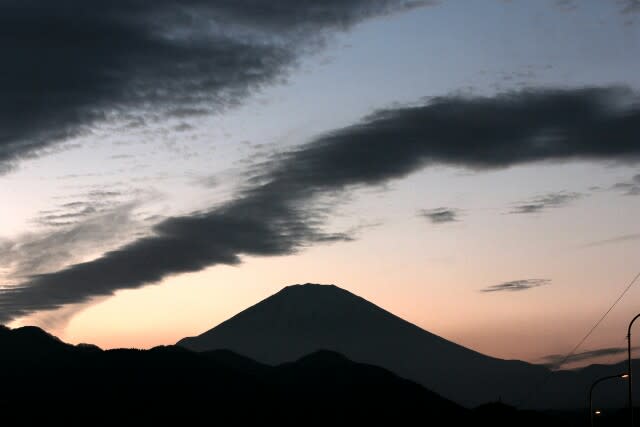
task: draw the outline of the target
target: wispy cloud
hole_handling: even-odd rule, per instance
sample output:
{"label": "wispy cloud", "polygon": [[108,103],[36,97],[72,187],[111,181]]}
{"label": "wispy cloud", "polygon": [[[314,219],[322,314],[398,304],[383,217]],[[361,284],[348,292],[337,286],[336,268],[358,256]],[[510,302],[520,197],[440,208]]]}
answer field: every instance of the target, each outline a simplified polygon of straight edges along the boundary
{"label": "wispy cloud", "polygon": [[127,202],[111,206],[91,215],[70,218],[66,225],[56,218],[55,228],[25,234],[12,239],[0,240],[0,268],[5,271],[1,277],[3,281],[16,282],[24,281],[36,275],[50,273],[91,255],[97,256],[106,249],[116,247],[134,238],[136,234],[149,227],[136,220],[133,213],[139,202]]}
{"label": "wispy cloud", "polygon": [[[43,274],[21,283],[19,288],[0,290],[0,323],[31,312],[83,301],[96,296],[109,295],[119,289],[135,288],[158,281],[171,274],[196,271],[217,264],[239,264],[243,255],[264,256],[291,254],[309,245],[351,239],[349,233],[330,233],[322,227],[336,205],[319,202],[328,197],[365,186],[380,185],[434,164],[462,167],[476,171],[497,169],[535,162],[576,160],[635,162],[640,160],[640,104],[632,91],[616,87],[599,88],[526,90],[487,97],[465,97],[455,96],[434,98],[422,105],[378,111],[358,123],[321,135],[307,143],[253,166],[245,184],[234,198],[209,210],[163,220],[153,227],[152,234],[109,252],[97,259],[73,265],[53,273]],[[548,283],[539,279],[512,282],[488,291],[526,289]]]}
{"label": "wispy cloud", "polygon": [[[640,12],[640,0],[612,0],[617,5],[619,13],[623,14],[634,14]],[[569,12],[577,9],[585,3],[579,0],[556,0],[555,3],[557,7],[561,10]]]}
{"label": "wispy cloud", "polygon": [[621,12],[625,14],[631,14],[640,13],[640,0],[616,0],[618,4],[619,4],[621,8]]}
{"label": "wispy cloud", "polygon": [[41,225],[56,226],[60,226],[69,225],[85,217],[93,215],[97,213],[97,209],[92,206],[84,206],[84,207],[67,211],[62,213],[55,211],[42,211],[40,216],[37,220]]}
{"label": "wispy cloud", "polygon": [[434,224],[439,224],[458,221],[458,210],[444,207],[432,209],[424,209],[419,211],[419,215],[426,218]]}
{"label": "wispy cloud", "polygon": [[613,185],[612,190],[622,191],[624,195],[632,196],[636,196],[640,195],[640,174],[636,174],[631,180],[617,183]]}
{"label": "wispy cloud", "polygon": [[141,195],[139,190],[128,189],[127,194],[122,191],[115,190],[113,185],[104,185],[98,188],[93,188],[79,194],[75,194],[73,201],[64,202],[46,210],[40,211],[33,221],[36,224],[49,227],[59,227],[70,226],[90,218],[124,204],[125,200],[130,198],[133,194]]}
{"label": "wispy cloud", "polygon": [[585,244],[584,247],[593,247],[606,245],[632,241],[640,240],[640,233],[634,233],[632,234],[622,235],[607,239],[595,241]]}
{"label": "wispy cloud", "polygon": [[547,285],[551,283],[551,279],[521,279],[523,280],[518,280],[506,282],[495,285],[490,286],[480,290],[485,293],[492,292],[513,292],[522,291],[542,286]]}
{"label": "wispy cloud", "polygon": [[571,202],[581,198],[584,194],[572,192],[558,192],[554,193],[551,193],[531,199],[527,201],[519,202],[510,213],[517,214],[526,214],[539,213],[550,208],[556,208],[568,205]]}
{"label": "wispy cloud", "polygon": [[564,11],[572,11],[576,9],[577,9],[578,5],[577,5],[575,0],[556,0],[555,5]]}
{"label": "wispy cloud", "polygon": [[219,186],[220,184],[220,180],[218,176],[214,175],[208,175],[206,176],[201,176],[197,177],[192,180],[193,184],[201,186],[205,188],[214,188]]}
{"label": "wispy cloud", "polygon": [[[608,356],[615,356],[624,355],[627,351],[627,347],[608,347],[598,349],[590,350],[574,354],[567,358],[567,355],[559,354],[553,354],[545,356],[541,359],[543,365],[551,369],[558,369],[565,365],[566,365],[578,362],[583,362]],[[638,347],[634,347],[634,349],[638,349]]]}

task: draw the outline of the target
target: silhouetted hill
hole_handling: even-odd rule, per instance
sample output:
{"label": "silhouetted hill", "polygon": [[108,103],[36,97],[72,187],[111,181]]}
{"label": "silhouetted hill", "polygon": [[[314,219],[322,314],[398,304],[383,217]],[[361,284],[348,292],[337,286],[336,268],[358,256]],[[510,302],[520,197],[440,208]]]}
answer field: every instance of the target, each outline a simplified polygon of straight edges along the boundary
{"label": "silhouetted hill", "polygon": [[432,411],[450,420],[461,420],[468,415],[468,411],[415,383],[398,377],[385,369],[353,362],[338,354],[324,351],[314,353],[294,362],[275,367],[267,366],[226,350],[198,353],[176,346],[162,346],[147,350],[120,349],[103,351],[94,346],[74,346],[66,344],[37,328],[23,328],[11,330],[3,328],[0,332],[0,414],[3,420],[19,416],[23,425],[40,424],[50,411],[57,412],[72,405],[76,416],[82,413],[104,416],[121,424],[122,418],[144,420],[154,419],[165,421],[167,416],[178,417],[183,421],[205,419],[220,421],[222,416],[245,422],[250,421],[311,424],[355,417],[360,420],[399,420],[424,419],[424,411]]}
{"label": "silhouetted hill", "polygon": [[62,342],[58,338],[51,335],[39,328],[31,326],[17,328],[12,330],[3,326],[0,330],[0,339],[4,343],[0,357],[4,358],[13,357],[20,358],[27,357],[45,351],[51,353],[56,353],[65,352],[73,349],[73,346]]}
{"label": "silhouetted hill", "polygon": [[290,286],[242,312],[201,335],[179,341],[178,345],[197,351],[217,349],[228,349],[261,362],[273,365],[295,360],[318,349],[328,349],[342,354],[354,361],[381,366],[405,378],[409,378],[440,394],[465,406],[472,407],[501,397],[510,403],[519,403],[539,379],[549,371],[545,368],[520,361],[502,360],[484,355],[444,339],[420,328],[341,288],[331,285],[306,284]]}
{"label": "silhouetted hill", "polygon": [[[82,424],[99,416],[99,424],[144,425],[173,422],[190,425],[209,419],[213,423],[248,425],[276,423],[280,425],[299,424],[310,425],[343,424],[347,422],[386,423],[396,425],[423,423],[437,425],[529,425],[562,426],[585,425],[585,411],[543,413],[518,410],[500,402],[489,403],[469,411],[411,381],[399,377],[384,368],[355,362],[333,351],[319,350],[294,361],[275,366],[266,365],[224,349],[197,353],[178,346],[162,346],[147,350],[120,349],[104,351],[93,345],[71,346],[37,328],[8,329],[0,326],[0,414],[3,425],[39,425],[50,423],[52,419],[69,425]],[[563,371],[551,379],[565,385],[584,382],[587,375],[600,375],[621,366],[591,366],[581,371]],[[604,410],[602,420],[611,425],[626,425],[625,411]],[[597,403],[604,401],[606,389],[602,389]]]}
{"label": "silhouetted hill", "polygon": [[[335,352],[321,350],[304,357],[295,362],[288,363],[275,367],[273,379],[293,394],[297,406],[306,406],[308,402],[328,401],[333,408],[348,408],[359,413],[367,412],[372,407],[377,407],[383,414],[421,414],[420,418],[425,419],[426,411],[433,411],[438,414],[458,413],[459,406],[425,389],[416,383],[398,377],[386,369],[370,365],[356,363]],[[380,384],[398,384],[395,392],[390,394],[380,388]],[[436,403],[425,407],[425,401]]]}

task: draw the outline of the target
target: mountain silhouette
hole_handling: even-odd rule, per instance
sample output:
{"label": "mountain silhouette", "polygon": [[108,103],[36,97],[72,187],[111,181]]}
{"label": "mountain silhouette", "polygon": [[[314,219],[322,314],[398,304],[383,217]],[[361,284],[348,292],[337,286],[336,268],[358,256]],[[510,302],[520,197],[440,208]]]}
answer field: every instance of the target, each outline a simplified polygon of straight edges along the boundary
{"label": "mountain silhouette", "polygon": [[510,403],[518,403],[541,376],[548,372],[546,368],[519,361],[503,360],[487,356],[449,341],[420,328],[345,290],[333,285],[306,284],[289,286],[199,336],[180,340],[177,345],[196,351],[228,349],[263,363],[275,365],[295,360],[319,349],[333,350],[352,360],[384,367],[402,377],[411,379],[464,406],[471,407],[502,397]]}
{"label": "mountain silhouette", "polygon": [[[330,350],[344,355],[354,361],[380,366],[404,378],[410,379],[439,394],[466,407],[474,407],[492,401],[501,401],[508,404],[533,408],[584,408],[590,383],[601,373],[608,374],[624,367],[607,367],[551,373],[546,367],[515,360],[505,360],[484,355],[426,331],[345,290],[333,285],[304,284],[289,286],[204,333],[198,336],[180,340],[177,345],[196,351],[227,349],[266,364],[276,365],[299,359],[303,356],[321,349]],[[624,394],[618,390],[619,384],[603,384],[602,389],[612,391],[600,398],[603,404],[620,407],[624,406]]]}
{"label": "mountain silhouette", "polygon": [[314,352],[296,361],[272,367],[226,350],[197,353],[177,346],[160,346],[149,350],[119,349],[105,351],[90,345],[73,346],[65,343],[35,327],[12,329],[0,326],[0,416],[4,420],[19,419],[21,425],[42,424],[71,404],[73,417],[85,414],[121,424],[124,419],[146,424],[151,420],[166,422],[168,417],[177,417],[182,423],[204,419],[218,421],[228,417],[242,424],[277,422],[281,424],[311,424],[331,422],[342,419],[357,419],[371,422],[381,420],[396,421],[425,419],[426,411],[448,420],[462,420],[471,415],[469,411],[411,381],[403,379],[383,368],[354,362],[341,355],[328,351]]}

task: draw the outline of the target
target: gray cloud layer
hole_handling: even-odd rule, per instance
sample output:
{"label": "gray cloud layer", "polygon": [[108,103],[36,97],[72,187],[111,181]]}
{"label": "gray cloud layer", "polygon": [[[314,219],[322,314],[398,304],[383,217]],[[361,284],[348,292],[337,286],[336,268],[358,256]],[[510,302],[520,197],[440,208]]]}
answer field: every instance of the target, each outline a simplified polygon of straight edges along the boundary
{"label": "gray cloud layer", "polygon": [[523,214],[538,213],[550,208],[555,208],[564,206],[571,202],[580,198],[584,195],[573,192],[557,192],[546,194],[546,195],[534,198],[528,201],[517,204],[511,212],[515,214]]}
{"label": "gray cloud layer", "polygon": [[346,28],[361,19],[428,3],[415,0],[331,0],[320,2],[309,0],[186,0],[182,1],[158,0],[151,2],[132,0],[95,1],[91,0],[7,0],[0,7],[0,50],[3,56],[0,91],[0,173],[5,172],[19,159],[36,155],[52,144],[86,131],[93,123],[114,118],[138,118],[142,115],[185,116],[232,106],[253,90],[282,76],[306,48],[321,42],[325,30]]}
{"label": "gray cloud layer", "polygon": [[449,222],[453,222],[457,221],[458,210],[444,207],[439,208],[431,209],[425,209],[420,211],[418,214],[426,218],[434,224],[440,224]]}
{"label": "gray cloud layer", "polygon": [[321,227],[330,210],[323,204],[318,209],[318,198],[361,186],[381,184],[391,179],[400,178],[428,165],[439,164],[479,170],[502,168],[529,162],[583,160],[632,162],[640,160],[640,108],[635,94],[628,90],[617,88],[587,88],[560,90],[527,90],[490,97],[441,97],[419,106],[379,111],[357,124],[333,131],[257,166],[243,189],[234,200],[205,212],[167,219],[154,227],[152,236],[140,239],[93,261],[74,265],[58,272],[36,276],[22,284],[19,288],[0,291],[0,322],[34,311],[59,307],[64,304],[84,301],[93,296],[110,295],[117,289],[134,288],[157,281],[169,275],[198,270],[216,264],[238,264],[243,255],[279,255],[292,253],[309,244],[347,239],[349,235],[325,233]]}
{"label": "gray cloud layer", "polygon": [[518,280],[512,281],[490,286],[481,290],[481,292],[502,292],[506,291],[508,292],[521,291],[550,284],[552,280],[546,279],[524,279],[522,280]]}

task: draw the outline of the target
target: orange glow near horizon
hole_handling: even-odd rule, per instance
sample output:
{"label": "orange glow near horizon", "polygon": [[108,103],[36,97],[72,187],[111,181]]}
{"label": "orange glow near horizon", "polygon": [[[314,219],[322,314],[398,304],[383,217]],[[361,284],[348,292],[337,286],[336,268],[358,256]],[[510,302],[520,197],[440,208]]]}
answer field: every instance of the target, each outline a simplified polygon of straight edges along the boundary
{"label": "orange glow near horizon", "polygon": [[[634,207],[640,206],[638,198],[623,199],[628,209],[606,211],[611,194],[594,195],[580,206],[562,208],[535,218],[479,210],[458,223],[433,226],[418,216],[407,216],[406,212],[415,212],[424,204],[415,198],[415,189],[423,180],[434,178],[432,171],[398,182],[392,194],[367,193],[351,201],[348,208],[361,212],[385,212],[384,226],[368,228],[355,241],[308,247],[293,255],[274,257],[245,257],[239,266],[217,265],[199,272],[171,276],[159,283],[138,289],[118,291],[115,295],[84,306],[67,307],[57,316],[43,313],[16,321],[13,325],[38,323],[70,343],[91,342],[104,348],[123,347],[147,348],[157,345],[173,344],[183,337],[197,335],[291,284],[312,282],[337,285],[435,334],[485,354],[506,359],[520,359],[538,363],[547,355],[566,354],[598,319],[633,276],[639,240],[608,246],[585,247],[585,242],[599,238],[585,237],[623,234],[636,220]],[[640,286],[635,286],[584,345],[583,351],[602,347],[617,348],[625,345],[626,324],[635,313],[640,296]],[[481,289],[507,281],[528,278],[551,279],[551,284],[524,291],[482,293]],[[474,177],[474,184],[484,195],[505,178],[500,172]],[[334,230],[348,229],[353,223],[340,216],[327,227]],[[537,169],[522,171],[518,173],[536,175]],[[587,208],[593,213],[588,216],[580,214]]]}
{"label": "orange glow near horizon", "polygon": [[[595,272],[577,271],[573,275],[554,270],[549,275],[556,277],[554,297],[551,301],[544,287],[523,292],[487,294],[479,292],[484,284],[500,282],[502,277],[520,277],[522,273],[495,272],[490,268],[478,269],[474,276],[436,263],[413,270],[398,268],[398,260],[391,257],[378,257],[375,251],[355,251],[354,246],[365,243],[354,242],[351,248],[354,252],[345,257],[344,251],[335,252],[332,246],[312,248],[298,255],[294,264],[290,257],[248,258],[241,267],[217,266],[200,272],[181,275],[164,280],[161,284],[134,290],[120,291],[114,296],[82,308],[73,314],[68,324],[55,332],[70,343],[90,342],[105,348],[126,347],[145,348],[176,343],[181,338],[202,333],[290,284],[311,282],[337,285],[435,334],[485,354],[506,359],[521,359],[539,364],[545,355],[566,353],[576,342],[576,336],[584,333],[604,308],[605,296],[584,301],[576,301],[575,294],[588,276],[595,284],[599,277]],[[582,350],[615,345],[620,328],[634,309],[632,301],[638,298],[640,290],[631,290],[629,296],[593,336]],[[620,284],[627,279],[621,270],[614,279]],[[577,304],[581,307],[577,314],[566,309]],[[371,238],[366,244],[371,248],[376,247]],[[617,360],[623,357],[613,356],[602,360]],[[370,265],[371,269],[363,270],[360,265]],[[394,277],[397,282],[389,282],[386,277]],[[318,265],[318,259],[324,259],[324,265]]]}

